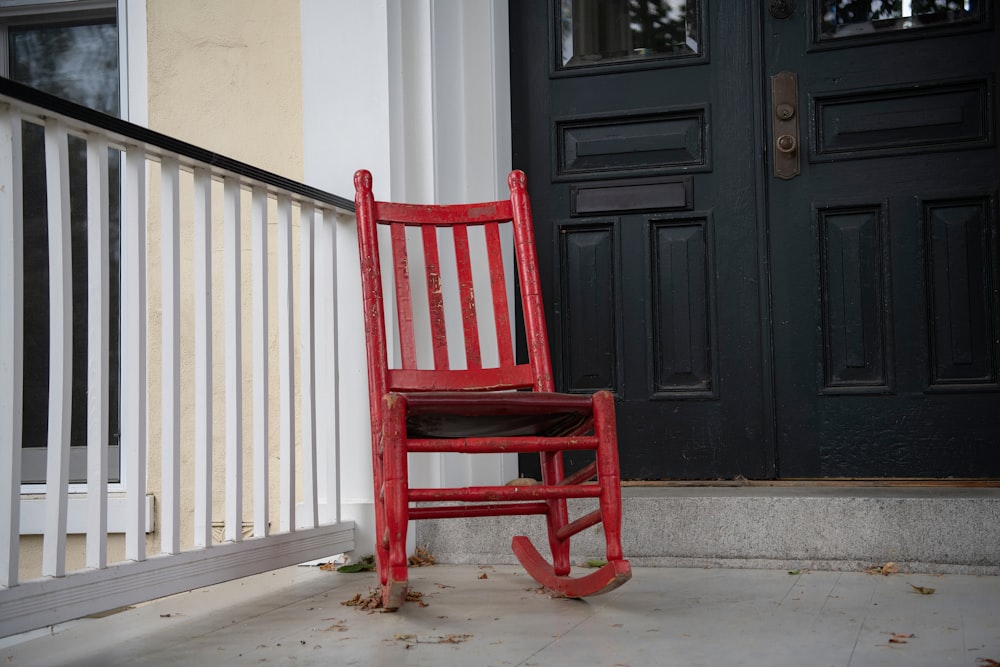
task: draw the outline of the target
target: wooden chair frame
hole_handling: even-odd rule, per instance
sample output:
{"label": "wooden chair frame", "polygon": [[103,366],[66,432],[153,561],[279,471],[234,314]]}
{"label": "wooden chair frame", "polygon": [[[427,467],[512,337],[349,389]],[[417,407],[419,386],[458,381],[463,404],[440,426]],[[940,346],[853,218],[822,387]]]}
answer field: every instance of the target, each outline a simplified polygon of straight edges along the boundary
{"label": "wooden chair frame", "polygon": [[[367,343],[376,524],[376,555],[384,606],[395,610],[406,599],[407,575],[406,533],[408,520],[532,514],[545,516],[552,563],[544,558],[526,536],[514,536],[511,548],[524,567],[541,585],[570,598],[612,591],[630,578],[632,570],[621,549],[621,500],[614,399],[608,390],[589,395],[555,393],[537,266],[532,219],[524,172],[514,170],[509,176],[510,200],[458,205],[419,205],[374,201],[371,173],[361,169],[354,175]],[[408,456],[410,452],[540,453],[542,484],[422,489],[409,487]],[[496,367],[483,367],[468,229],[479,227],[485,239],[499,362]],[[450,229],[454,243],[466,361],[466,369],[451,369],[442,290],[440,229]],[[517,269],[529,363],[516,363],[499,226],[512,222]],[[419,368],[414,308],[414,289],[408,245],[422,246],[433,368]],[[597,524],[603,524],[608,563],[584,576],[570,577],[570,537]],[[391,243],[393,298],[384,300],[379,248],[379,230],[384,225],[383,237]],[[564,475],[562,451],[593,450],[595,460],[577,473]],[[386,313],[394,313],[399,336],[400,368],[390,368],[386,330]],[[597,498],[598,508],[570,522],[567,506],[568,498]],[[418,228],[421,242],[407,244],[407,229]]]}

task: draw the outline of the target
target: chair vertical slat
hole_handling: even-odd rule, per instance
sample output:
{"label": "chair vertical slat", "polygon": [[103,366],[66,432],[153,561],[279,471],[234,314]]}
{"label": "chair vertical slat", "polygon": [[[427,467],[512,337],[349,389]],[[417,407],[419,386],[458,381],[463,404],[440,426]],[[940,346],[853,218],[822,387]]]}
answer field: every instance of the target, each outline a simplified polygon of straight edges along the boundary
{"label": "chair vertical slat", "polygon": [[180,293],[179,229],[180,219],[179,165],[176,159],[166,157],[161,160],[161,241],[162,309],[161,332],[162,336],[161,425],[162,486],[160,491],[162,498],[160,515],[161,525],[161,552],[168,554],[180,553]]}
{"label": "chair vertical slat", "polygon": [[304,516],[298,518],[295,527],[315,527],[317,518],[315,489],[316,413],[315,388],[316,384],[315,319],[315,208],[311,205],[302,205],[300,211],[300,305],[301,339],[300,364],[302,372],[301,384],[302,438],[301,444]]}
{"label": "chair vertical slat", "polygon": [[86,562],[88,568],[101,569],[107,566],[107,517],[109,382],[109,319],[110,259],[109,240],[110,234],[109,165],[107,140],[99,136],[90,136],[87,141],[88,346],[87,437],[87,482],[88,488]]}
{"label": "chair vertical slat", "polygon": [[456,262],[461,309],[467,369],[482,369],[482,362],[479,335],[478,323],[467,227],[463,225],[457,225],[453,229]]}
{"label": "chair vertical slat", "polygon": [[496,334],[500,367],[510,366],[515,364],[507,292],[507,282],[503,263],[502,250],[498,223],[487,223],[485,227],[485,234]]}
{"label": "chair vertical slat", "polygon": [[280,459],[279,482],[279,530],[283,532],[290,531],[294,527],[295,483],[295,397],[294,354],[294,315],[292,237],[292,212],[290,196],[280,195],[277,202],[277,226],[278,297],[279,395],[279,453]]}
{"label": "chair vertical slat", "polygon": [[20,498],[22,423],[23,336],[23,237],[22,166],[22,122],[19,115],[8,107],[0,107],[0,222],[0,272],[0,508],[0,561],[6,564],[0,571],[0,586],[10,587],[18,584],[20,525]]}
{"label": "chair vertical slat", "polygon": [[401,368],[408,369],[417,369],[417,361],[413,310],[409,272],[409,256],[407,249],[405,226],[399,223],[392,223],[390,227],[397,314],[397,322],[399,331],[401,358]]}
{"label": "chair vertical slat", "polygon": [[127,510],[125,545],[126,560],[145,561],[147,438],[147,373],[146,362],[147,331],[146,184],[146,162],[144,150],[140,146],[131,145],[126,148],[125,171],[124,213],[121,224],[122,268],[122,364],[121,411],[122,439],[124,451]]}
{"label": "chair vertical slat", "polygon": [[262,186],[252,188],[251,213],[252,240],[253,358],[253,446],[253,536],[262,537],[268,535],[269,502],[268,447],[269,420],[268,323],[268,240],[267,217],[268,201],[267,192]]}
{"label": "chair vertical slat", "polygon": [[49,259],[49,399],[46,478],[46,507],[42,567],[42,576],[63,576],[65,572],[65,545],[67,520],[72,382],[72,262],[71,252],[68,137],[64,123],[55,119],[46,121],[44,132]]}
{"label": "chair vertical slat", "polygon": [[444,308],[442,280],[436,228],[430,225],[421,226],[424,255],[431,337],[431,342],[433,350],[434,368],[440,370],[449,370],[448,344]]}
{"label": "chair vertical slat", "polygon": [[196,168],[194,172],[194,216],[193,220],[194,256],[194,398],[194,546],[207,548],[212,542],[212,445],[213,439],[212,380],[212,247],[211,175],[206,168]]}
{"label": "chair vertical slat", "polygon": [[332,209],[324,208],[316,232],[316,293],[317,313],[316,330],[323,333],[323,344],[317,346],[316,357],[318,371],[316,379],[316,403],[324,408],[317,411],[316,439],[317,443],[316,467],[317,475],[317,498],[323,520],[330,521],[331,511],[336,514],[337,482],[339,466],[337,443],[337,428],[339,417],[337,386],[339,378],[339,365],[336,360],[339,343],[337,308],[337,266],[336,215]]}
{"label": "chair vertical slat", "polygon": [[242,429],[243,425],[242,402],[242,314],[241,295],[242,291],[241,242],[241,188],[237,177],[226,177],[223,185],[225,304],[225,396],[226,400],[225,451],[225,481],[226,497],[224,537],[226,541],[237,542],[242,541],[243,476],[242,472],[243,448]]}

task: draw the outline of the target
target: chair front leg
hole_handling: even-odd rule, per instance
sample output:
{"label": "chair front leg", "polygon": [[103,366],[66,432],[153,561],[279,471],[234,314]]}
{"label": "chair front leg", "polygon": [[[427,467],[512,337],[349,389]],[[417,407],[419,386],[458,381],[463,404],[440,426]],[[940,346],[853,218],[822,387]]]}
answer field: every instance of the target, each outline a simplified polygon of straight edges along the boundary
{"label": "chair front leg", "polygon": [[600,507],[607,548],[607,560],[612,561],[621,560],[623,556],[621,541],[622,512],[621,507],[621,491],[614,398],[609,391],[598,391],[593,397],[594,431],[599,440],[598,449],[596,453],[599,483],[602,490],[600,498]]}
{"label": "chair front leg", "polygon": [[408,582],[406,544],[408,517],[408,463],[405,443],[406,435],[406,399],[396,394],[387,394],[384,402],[385,408],[383,430],[384,488],[387,526],[389,539],[389,557],[388,580],[383,588],[383,602],[388,609],[398,608],[406,598],[406,589]]}

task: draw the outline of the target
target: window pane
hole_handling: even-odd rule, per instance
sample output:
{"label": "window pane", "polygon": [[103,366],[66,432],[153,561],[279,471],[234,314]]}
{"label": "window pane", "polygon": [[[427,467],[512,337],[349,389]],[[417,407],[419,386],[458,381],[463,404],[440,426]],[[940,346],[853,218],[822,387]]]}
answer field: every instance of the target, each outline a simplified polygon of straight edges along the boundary
{"label": "window pane", "polygon": [[560,0],[561,67],[577,67],[612,62],[634,61],[668,57],[687,57],[700,53],[700,30],[698,18],[698,0]]}
{"label": "window pane", "polygon": [[978,20],[981,15],[981,0],[820,0],[817,14],[820,18],[819,34],[821,40],[895,31],[935,27]]}
{"label": "window pane", "polygon": [[[9,31],[10,78],[44,91],[116,116],[119,112],[118,38],[114,20],[73,25],[10,26]],[[49,361],[49,297],[48,236],[43,127],[35,124],[23,123],[25,308],[23,406],[23,447],[43,448],[47,445]],[[87,221],[86,144],[82,139],[71,136],[68,142],[70,182],[73,336],[71,446],[86,445],[87,349]],[[116,452],[119,444],[119,400],[120,222],[120,152],[109,151],[110,268],[109,329],[110,364],[109,445]],[[25,451],[24,483],[44,482],[44,466],[39,466],[42,451]],[[73,482],[85,482],[85,467],[71,466],[70,477]],[[113,461],[110,469],[117,472],[118,462]]]}
{"label": "window pane", "polygon": [[9,28],[10,54],[10,78],[68,100],[115,116],[119,115],[118,33],[114,20],[82,25],[55,25],[13,26]]}

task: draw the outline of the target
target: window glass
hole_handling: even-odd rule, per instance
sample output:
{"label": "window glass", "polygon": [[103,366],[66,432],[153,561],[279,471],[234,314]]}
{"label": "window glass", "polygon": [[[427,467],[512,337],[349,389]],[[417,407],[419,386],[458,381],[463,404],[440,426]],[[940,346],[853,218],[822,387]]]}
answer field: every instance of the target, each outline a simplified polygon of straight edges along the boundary
{"label": "window glass", "polygon": [[821,40],[888,32],[937,27],[978,20],[981,15],[981,0],[819,0],[819,35]]}
{"label": "window glass", "polygon": [[608,63],[634,61],[668,57],[687,57],[701,53],[697,0],[559,0],[561,67],[568,68]]}
{"label": "window glass", "polygon": [[118,30],[113,20],[88,24],[62,25],[13,26],[9,28],[10,62],[10,78],[82,105],[117,116],[119,112]]}
{"label": "window glass", "polygon": [[[24,212],[24,283],[25,299],[23,409],[24,483],[44,483],[44,448],[47,442],[49,375],[49,299],[48,234],[43,127],[33,123],[23,123]],[[111,115],[119,115],[118,28],[113,17],[105,20],[66,23],[7,26],[9,78]],[[86,446],[87,336],[87,223],[86,144],[81,138],[71,137],[68,143],[70,182],[73,337],[71,444],[74,448]],[[117,482],[119,433],[118,405],[120,294],[120,153],[112,150],[109,155],[110,223],[110,365],[109,446],[113,448],[109,479]],[[70,482],[86,481],[85,458],[71,453]]]}

